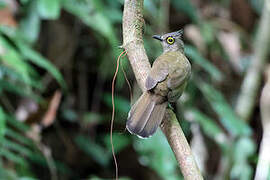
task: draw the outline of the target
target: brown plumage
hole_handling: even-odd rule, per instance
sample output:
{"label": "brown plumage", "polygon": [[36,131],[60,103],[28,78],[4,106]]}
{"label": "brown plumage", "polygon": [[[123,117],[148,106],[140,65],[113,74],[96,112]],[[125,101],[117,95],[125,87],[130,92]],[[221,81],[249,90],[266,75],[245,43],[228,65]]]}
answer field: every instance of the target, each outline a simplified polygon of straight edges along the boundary
{"label": "brown plumage", "polygon": [[153,64],[145,83],[146,90],[132,107],[129,114],[126,126],[131,133],[143,138],[147,138],[154,134],[161,122],[164,116],[167,107],[169,102],[175,102],[182,94],[184,90],[191,73],[191,66],[189,62],[183,53],[183,43],[181,39],[182,31],[178,31],[176,32],[170,33],[160,36],[152,36],[156,39],[160,40],[162,44],[164,53],[158,57]]}

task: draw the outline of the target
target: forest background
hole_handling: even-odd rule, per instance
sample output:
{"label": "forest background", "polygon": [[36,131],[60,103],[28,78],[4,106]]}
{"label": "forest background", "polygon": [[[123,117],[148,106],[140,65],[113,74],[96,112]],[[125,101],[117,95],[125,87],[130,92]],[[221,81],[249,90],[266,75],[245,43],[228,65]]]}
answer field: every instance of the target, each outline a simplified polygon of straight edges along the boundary
{"label": "forest background", "polygon": [[[113,177],[115,169],[112,157],[109,132],[112,109],[111,92],[111,84],[117,57],[123,50],[118,47],[122,45],[122,21],[124,0],[0,0],[0,179],[108,179]],[[270,131],[270,92],[269,85],[270,69],[267,64],[269,59],[270,19],[270,9],[269,0],[179,0],[144,0],[144,45],[151,63],[162,51],[160,44],[150,37],[155,34],[159,34],[184,29],[185,54],[192,64],[192,76],[184,94],[174,106],[174,110],[189,143],[198,166],[205,179],[239,179],[246,180],[266,174],[260,167],[261,163],[266,163],[266,172],[269,172],[269,155],[262,153],[264,147],[262,141],[269,142],[263,132]],[[165,137],[160,130],[150,139],[140,139],[125,130],[125,124],[130,107],[141,93],[127,58],[122,58],[121,63],[124,71],[119,71],[115,88],[115,107],[116,113],[113,136],[119,167],[119,175],[121,179],[162,179],[171,180],[183,178],[172,151]],[[132,86],[132,94],[129,90],[124,75],[125,71]],[[263,158],[264,162],[259,161]]]}

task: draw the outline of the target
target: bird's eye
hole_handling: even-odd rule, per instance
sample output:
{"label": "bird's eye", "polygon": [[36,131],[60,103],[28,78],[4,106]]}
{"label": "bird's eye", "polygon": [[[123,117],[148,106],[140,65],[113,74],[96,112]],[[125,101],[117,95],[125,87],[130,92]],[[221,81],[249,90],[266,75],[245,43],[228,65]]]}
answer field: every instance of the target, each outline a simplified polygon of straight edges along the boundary
{"label": "bird's eye", "polygon": [[175,42],[175,39],[172,37],[168,37],[167,39],[167,43],[171,45]]}

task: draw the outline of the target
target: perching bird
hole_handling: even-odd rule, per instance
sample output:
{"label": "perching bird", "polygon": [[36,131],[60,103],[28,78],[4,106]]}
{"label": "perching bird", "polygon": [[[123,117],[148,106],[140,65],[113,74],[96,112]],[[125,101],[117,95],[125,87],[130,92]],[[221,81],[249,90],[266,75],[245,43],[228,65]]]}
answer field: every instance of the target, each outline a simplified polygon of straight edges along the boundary
{"label": "perching bird", "polygon": [[182,35],[183,33],[182,30],[165,34],[161,36],[155,35],[152,37],[160,41],[163,47],[163,53],[155,60],[146,80],[145,84],[146,90],[132,107],[129,113],[127,122],[126,127],[130,133],[134,134],[142,138],[147,138],[155,133],[163,118],[167,107],[169,102],[173,102],[177,101],[182,94],[186,86],[188,80],[191,74],[191,66],[188,60],[184,54],[184,45],[182,39]]}

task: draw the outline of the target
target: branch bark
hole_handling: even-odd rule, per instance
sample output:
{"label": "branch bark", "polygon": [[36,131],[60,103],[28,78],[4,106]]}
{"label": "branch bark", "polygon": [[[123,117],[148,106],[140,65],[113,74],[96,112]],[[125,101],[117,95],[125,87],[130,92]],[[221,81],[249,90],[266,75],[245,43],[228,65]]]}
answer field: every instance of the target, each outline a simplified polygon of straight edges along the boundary
{"label": "branch bark", "polygon": [[149,71],[150,71],[151,67],[147,56],[144,47],[142,34],[142,30],[144,25],[144,21],[142,12],[143,8],[143,0],[125,0],[123,16],[123,48],[127,51],[127,55],[130,63],[131,65],[137,81],[141,89],[144,91],[146,90],[144,84],[145,81]]}
{"label": "branch bark", "polygon": [[[126,51],[131,65],[137,81],[142,91],[145,91],[144,83],[149,71],[150,71],[151,67],[147,56],[144,47],[142,35],[143,25],[144,27],[143,10],[143,0],[125,0],[123,16],[123,47]],[[196,164],[190,148],[188,143],[181,128],[175,115],[171,110],[167,110],[165,117],[161,126],[162,131],[166,136],[169,143],[174,153],[179,165],[183,175],[186,180],[199,180],[203,179],[203,178]]]}
{"label": "branch bark", "polygon": [[270,175],[270,153],[269,155],[270,149],[270,100],[270,66],[269,64],[266,70],[266,78],[267,80],[264,87],[262,91],[260,102],[260,106],[262,122],[263,132],[262,140],[261,142],[259,155],[259,159],[256,170],[255,179],[256,180],[267,179]]}
{"label": "branch bark", "polygon": [[175,155],[177,161],[181,169],[181,171],[185,179],[186,180],[199,180],[203,179],[203,178],[198,168],[194,158],[193,156],[189,145],[182,130],[178,121],[173,111],[168,109],[166,112],[165,117],[162,124],[161,123],[161,128],[167,139]]}
{"label": "branch bark", "polygon": [[261,74],[266,63],[266,59],[269,47],[270,39],[270,0],[265,0],[265,3],[257,34],[254,44],[254,55],[252,59],[241,87],[241,91],[236,105],[236,113],[244,120],[248,122],[253,112],[256,97],[258,93],[259,88],[261,84]]}

